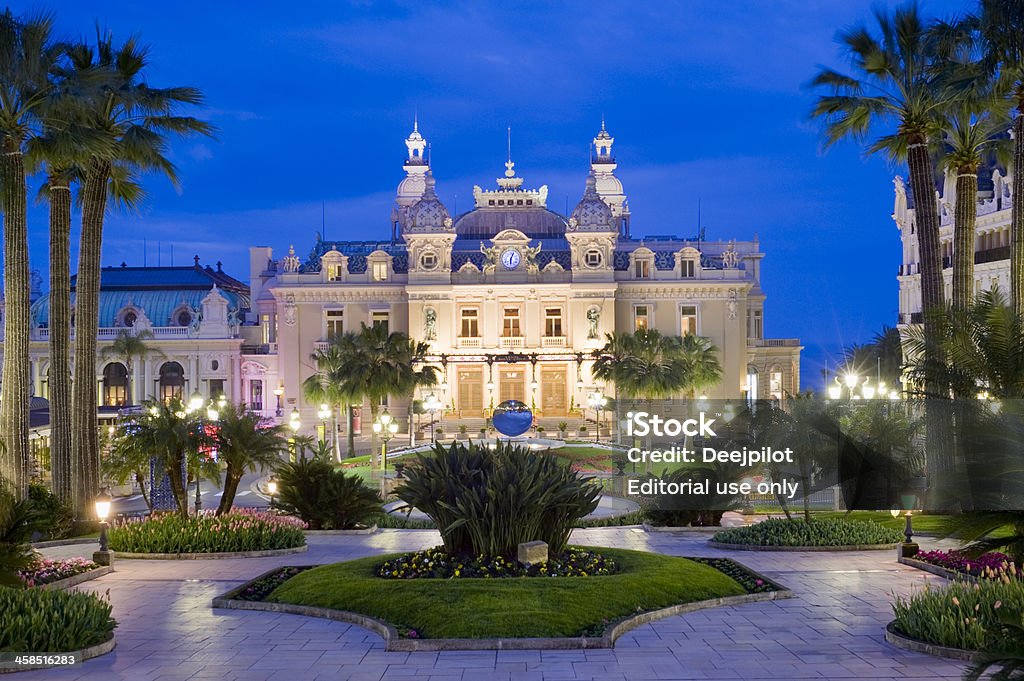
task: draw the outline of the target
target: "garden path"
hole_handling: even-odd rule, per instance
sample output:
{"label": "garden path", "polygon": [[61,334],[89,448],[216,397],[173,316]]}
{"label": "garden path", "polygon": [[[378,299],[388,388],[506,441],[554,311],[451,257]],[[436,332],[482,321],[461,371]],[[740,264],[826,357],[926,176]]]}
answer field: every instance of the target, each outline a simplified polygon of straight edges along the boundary
{"label": "garden path", "polygon": [[[622,636],[613,650],[387,653],[379,636],[354,625],[284,614],[211,609],[210,599],[277,565],[326,563],[389,552],[425,548],[439,543],[435,531],[385,530],[370,536],[311,536],[309,553],[268,558],[188,561],[118,561],[114,573],[82,585],[83,590],[109,591],[118,625],[116,651],[73,668],[19,673],[13,680],[175,681],[223,679],[227,681],[305,680],[376,681],[659,681],[702,679],[960,679],[962,664],[892,648],[883,639],[883,627],[891,619],[890,596],[943,580],[898,564],[892,551],[827,553],[727,552],[706,547],[706,536],[647,533],[635,527],[576,530],[573,542],[686,556],[730,556],[793,589],[793,599],[706,610],[650,623]],[[88,555],[94,547],[78,545],[44,550],[48,558]]]}

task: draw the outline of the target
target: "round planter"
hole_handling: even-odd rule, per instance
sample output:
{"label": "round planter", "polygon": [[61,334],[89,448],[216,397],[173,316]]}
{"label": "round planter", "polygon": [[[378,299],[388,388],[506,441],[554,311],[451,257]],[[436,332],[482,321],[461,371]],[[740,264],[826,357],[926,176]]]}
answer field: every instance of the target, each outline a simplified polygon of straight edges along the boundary
{"label": "round planter", "polygon": [[728,550],[749,551],[794,552],[838,552],[880,550],[891,550],[898,547],[900,543],[839,546],[811,546],[801,547],[779,546],[770,546],[722,543],[709,540],[708,547]]}
{"label": "round planter", "polygon": [[[79,656],[82,661],[94,658],[111,652],[116,647],[116,640],[112,633],[107,640],[97,645],[76,651],[66,651],[62,653],[47,653],[51,655],[74,654]],[[61,667],[39,665],[35,666],[30,666],[20,667],[16,669],[6,669],[0,668],[0,674],[43,669],[49,669],[53,670],[60,669]]]}
{"label": "round planter", "polygon": [[298,547],[283,549],[242,552],[200,553],[132,553],[114,552],[117,559],[132,560],[200,560],[268,557],[305,552],[309,549],[307,544]]}
{"label": "round planter", "polygon": [[378,532],[379,527],[375,524],[369,527],[347,530],[304,530],[305,536],[325,536],[370,535]]}
{"label": "round planter", "polygon": [[887,624],[885,632],[885,640],[897,648],[944,658],[972,662],[982,657],[983,652],[940,646],[911,638],[897,631],[895,627],[895,620]]}

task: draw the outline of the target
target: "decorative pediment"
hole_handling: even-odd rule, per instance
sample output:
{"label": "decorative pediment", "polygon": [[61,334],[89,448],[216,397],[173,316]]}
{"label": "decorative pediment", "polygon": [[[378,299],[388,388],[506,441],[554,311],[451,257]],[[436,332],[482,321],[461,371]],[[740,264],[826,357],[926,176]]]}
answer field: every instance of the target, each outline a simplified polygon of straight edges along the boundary
{"label": "decorative pediment", "polygon": [[524,233],[516,229],[504,229],[491,239],[492,243],[496,244],[501,243],[528,242],[531,240]]}

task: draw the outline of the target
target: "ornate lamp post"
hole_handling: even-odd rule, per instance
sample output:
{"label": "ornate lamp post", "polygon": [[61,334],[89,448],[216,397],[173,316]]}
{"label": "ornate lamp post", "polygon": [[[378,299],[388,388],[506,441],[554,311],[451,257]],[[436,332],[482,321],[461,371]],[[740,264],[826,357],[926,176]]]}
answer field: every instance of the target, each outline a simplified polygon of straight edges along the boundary
{"label": "ornate lamp post", "polygon": [[294,435],[290,439],[290,447],[292,454],[293,462],[297,456],[295,436],[301,427],[301,418],[297,407],[291,411],[289,422],[289,427]]}
{"label": "ornate lamp post", "polygon": [[424,407],[430,414],[431,442],[434,443],[434,432],[435,414],[441,409],[442,405],[435,393],[429,394],[424,402]]}
{"label": "ornate lamp post", "polygon": [[600,430],[600,410],[607,405],[607,398],[602,395],[599,391],[593,391],[588,397],[588,404],[595,412],[596,417],[595,436],[595,443],[599,442]]}
{"label": "ornate lamp post", "polygon": [[111,508],[112,498],[106,488],[103,488],[95,498],[94,502],[96,515],[100,523],[99,550],[93,553],[93,561],[100,565],[113,565],[113,552],[108,549],[108,537],[107,533],[108,527],[107,519]]}
{"label": "ornate lamp post", "polygon": [[277,482],[272,479],[267,482],[267,489],[269,497],[269,506],[272,507],[274,503],[274,497],[277,491]]}
{"label": "ornate lamp post", "polygon": [[[321,421],[323,426],[324,440],[327,443],[328,421],[331,417],[332,411],[328,404],[321,404],[318,413],[318,417]],[[332,432],[331,442],[333,447],[334,434]]]}
{"label": "ornate lamp post", "polygon": [[276,387],[273,391],[276,398],[276,409],[275,413],[276,417],[281,417],[283,414],[282,398],[284,393],[284,389],[283,384],[279,383],[278,387]]}
{"label": "ornate lamp post", "polygon": [[382,438],[382,471],[386,472],[387,456],[387,443],[398,433],[398,425],[393,418],[385,408],[373,425],[373,432]]}

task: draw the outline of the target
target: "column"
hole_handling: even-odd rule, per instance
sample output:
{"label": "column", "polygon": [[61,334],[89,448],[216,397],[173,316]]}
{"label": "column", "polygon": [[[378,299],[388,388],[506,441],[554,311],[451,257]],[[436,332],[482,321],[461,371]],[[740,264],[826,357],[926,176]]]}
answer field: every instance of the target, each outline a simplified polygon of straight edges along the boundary
{"label": "column", "polygon": [[231,362],[232,400],[236,404],[245,401],[242,394],[241,370],[240,366],[241,362],[240,354],[233,354]]}

